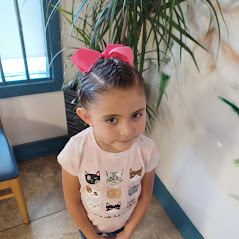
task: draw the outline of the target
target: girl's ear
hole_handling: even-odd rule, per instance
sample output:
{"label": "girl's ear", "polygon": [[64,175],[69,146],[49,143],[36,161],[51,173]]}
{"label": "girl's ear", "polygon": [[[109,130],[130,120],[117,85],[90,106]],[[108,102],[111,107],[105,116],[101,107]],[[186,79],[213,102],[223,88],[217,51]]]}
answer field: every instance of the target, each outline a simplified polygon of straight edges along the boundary
{"label": "girl's ear", "polygon": [[78,108],[77,108],[76,112],[81,119],[86,123],[91,126],[92,126],[90,118],[86,110],[80,107]]}

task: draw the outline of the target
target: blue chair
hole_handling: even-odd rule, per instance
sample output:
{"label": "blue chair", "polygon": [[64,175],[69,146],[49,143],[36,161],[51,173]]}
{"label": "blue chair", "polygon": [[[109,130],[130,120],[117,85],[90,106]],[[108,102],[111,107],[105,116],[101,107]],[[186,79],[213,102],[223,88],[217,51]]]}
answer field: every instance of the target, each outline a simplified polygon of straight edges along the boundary
{"label": "blue chair", "polygon": [[24,197],[22,188],[19,176],[19,172],[13,151],[10,145],[2,128],[1,119],[0,121],[0,190],[11,188],[12,192],[11,193],[0,196],[0,200],[7,199],[5,198],[15,197],[20,211],[24,222],[25,224],[29,224],[30,220],[26,204]]}

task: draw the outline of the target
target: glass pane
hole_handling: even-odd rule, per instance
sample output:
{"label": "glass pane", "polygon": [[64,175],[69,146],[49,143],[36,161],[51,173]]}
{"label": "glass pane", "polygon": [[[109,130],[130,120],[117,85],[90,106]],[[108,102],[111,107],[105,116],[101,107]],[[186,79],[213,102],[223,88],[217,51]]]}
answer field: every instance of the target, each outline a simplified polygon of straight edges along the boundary
{"label": "glass pane", "polygon": [[23,59],[5,59],[7,60],[2,60],[2,64],[4,72],[5,80],[7,82],[15,81],[26,80],[25,67]]}
{"label": "glass pane", "polygon": [[27,56],[28,69],[30,77],[30,79],[45,78],[49,76],[48,69],[48,62],[46,46],[45,32],[43,18],[42,0],[33,0],[29,1],[23,0],[18,0],[19,5],[19,9],[22,23],[26,54]]}
{"label": "glass pane", "polygon": [[[0,41],[0,52],[2,61],[2,65],[4,72],[6,81],[21,80],[25,80],[26,78],[25,70],[20,39],[18,28],[14,2],[13,0],[6,1],[0,1],[0,30],[1,34]],[[15,77],[16,74],[16,79]]]}

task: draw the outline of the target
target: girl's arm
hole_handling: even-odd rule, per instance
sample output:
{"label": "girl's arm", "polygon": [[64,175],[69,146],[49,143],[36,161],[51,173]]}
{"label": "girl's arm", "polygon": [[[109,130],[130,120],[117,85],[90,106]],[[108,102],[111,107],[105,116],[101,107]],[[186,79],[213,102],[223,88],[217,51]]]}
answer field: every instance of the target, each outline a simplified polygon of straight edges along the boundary
{"label": "girl's arm", "polygon": [[126,223],[124,231],[123,231],[116,236],[117,239],[129,239],[133,234],[136,228],[144,216],[147,210],[149,204],[151,200],[153,188],[154,179],[155,169],[145,174],[141,182],[141,193],[139,197],[138,203],[134,210],[134,211],[130,218]]}
{"label": "girl's arm", "polygon": [[82,204],[80,194],[80,185],[78,177],[72,175],[62,168],[62,179],[63,189],[66,205],[69,212],[73,219],[76,224],[87,238],[90,239],[96,239],[105,238],[100,236],[95,232],[95,231],[92,225],[87,216],[87,214]]}

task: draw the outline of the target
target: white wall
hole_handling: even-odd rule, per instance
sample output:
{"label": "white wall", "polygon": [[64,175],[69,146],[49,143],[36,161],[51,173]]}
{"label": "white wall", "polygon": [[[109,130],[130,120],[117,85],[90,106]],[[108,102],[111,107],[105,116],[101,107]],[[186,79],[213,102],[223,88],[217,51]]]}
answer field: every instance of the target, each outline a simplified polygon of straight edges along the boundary
{"label": "white wall", "polygon": [[[191,19],[191,26],[197,35],[197,39],[204,43],[207,43],[212,55],[210,55],[198,47],[193,46],[194,52],[198,60],[200,71],[200,75],[188,54],[183,54],[181,66],[178,64],[177,73],[173,70],[171,80],[159,112],[160,122],[155,122],[151,136],[156,142],[161,154],[161,160],[157,168],[156,173],[205,239],[239,239],[239,167],[235,167],[234,159],[239,158],[239,117],[224,103],[217,96],[222,96],[239,106],[239,51],[238,44],[239,34],[238,30],[239,14],[239,8],[232,8],[232,2],[222,6],[229,31],[230,42],[222,25],[222,39],[220,51],[216,60],[216,50],[218,39],[216,28],[208,36],[202,26],[202,18],[206,16],[200,12],[198,5],[196,19]],[[155,72],[153,83],[157,86],[158,76]],[[179,62],[176,56],[176,62]]]}

